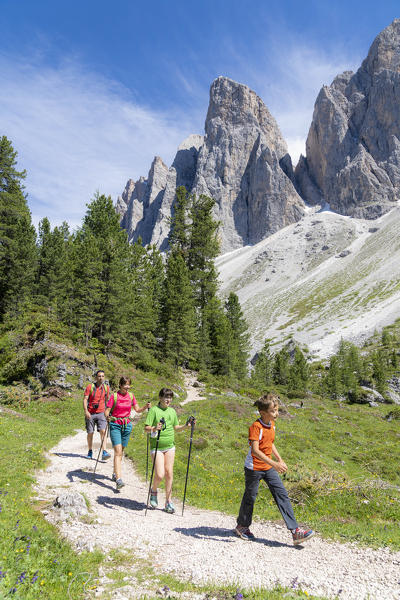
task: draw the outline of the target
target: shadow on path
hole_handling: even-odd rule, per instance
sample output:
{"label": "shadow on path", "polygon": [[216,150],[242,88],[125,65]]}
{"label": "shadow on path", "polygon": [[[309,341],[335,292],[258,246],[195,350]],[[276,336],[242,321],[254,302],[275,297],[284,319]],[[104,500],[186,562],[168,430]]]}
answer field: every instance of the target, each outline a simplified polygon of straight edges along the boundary
{"label": "shadow on path", "polygon": [[131,510],[140,511],[144,511],[146,507],[146,504],[142,502],[138,502],[132,499],[115,497],[100,496],[96,499],[98,503],[108,508],[115,508],[122,507]]}
{"label": "shadow on path", "polygon": [[[82,469],[75,469],[77,470],[67,472],[67,478],[73,483],[75,478],[85,481],[92,482],[98,485],[114,491],[114,488],[111,481],[109,477],[104,475],[100,473],[94,473],[90,471],[85,471]],[[111,483],[105,483],[105,481],[109,482]]]}
{"label": "shadow on path", "polygon": [[[234,540],[226,538],[235,538],[235,541],[239,539],[234,532],[234,530],[230,529],[211,527],[207,527],[184,528],[176,528],[173,530],[187,536],[199,539],[217,539],[224,542],[232,543]],[[302,548],[302,546],[296,546],[282,542],[261,538],[257,538],[254,540],[249,540],[246,542],[250,544],[259,543],[271,547],[288,547],[296,549]]]}
{"label": "shadow on path", "polygon": [[53,452],[55,453],[50,453],[52,454],[59,457],[74,458],[80,458],[90,460],[86,455],[87,454],[68,453],[58,452]]}
{"label": "shadow on path", "polygon": [[202,527],[184,528],[174,528],[174,531],[178,532],[189,537],[193,537],[199,539],[218,539],[224,542],[231,543],[234,541],[231,539],[226,539],[234,536],[233,531],[229,529],[213,527],[201,526]]}

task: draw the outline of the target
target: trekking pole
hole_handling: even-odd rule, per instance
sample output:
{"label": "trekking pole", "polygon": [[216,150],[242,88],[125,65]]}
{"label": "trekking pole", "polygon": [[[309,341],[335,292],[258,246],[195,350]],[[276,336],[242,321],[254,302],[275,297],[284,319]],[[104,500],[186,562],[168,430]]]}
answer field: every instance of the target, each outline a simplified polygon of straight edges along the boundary
{"label": "trekking pole", "polygon": [[146,457],[146,484],[148,480],[148,470],[149,452],[149,434],[147,434],[147,440]]}
{"label": "trekking pole", "polygon": [[194,416],[190,416],[188,420],[187,419],[187,424],[191,423],[191,431],[189,448],[187,466],[184,493],[182,511],[182,515],[183,517],[185,502],[186,494],[188,477],[190,460],[194,429],[195,425],[195,420]]}
{"label": "trekking pole", "polygon": [[[149,433],[147,433],[146,436],[147,436],[146,451],[146,484],[148,480],[148,470],[149,452]],[[146,410],[149,411],[149,409]]]}
{"label": "trekking pole", "polygon": [[103,443],[106,442],[109,428],[109,422],[107,422],[106,432],[105,433],[104,437],[101,441],[100,447],[96,462],[95,467],[93,473],[93,477],[92,482],[94,479],[94,478],[96,470],[99,460],[100,454],[103,448]]}
{"label": "trekking pole", "polygon": [[164,418],[163,417],[160,419],[160,423],[162,423],[162,427],[163,428],[158,430],[157,438],[153,463],[152,468],[148,493],[146,505],[145,516],[147,515],[148,506],[149,502],[153,477],[157,454],[159,442],[160,435],[162,430],[166,429],[166,423]]}

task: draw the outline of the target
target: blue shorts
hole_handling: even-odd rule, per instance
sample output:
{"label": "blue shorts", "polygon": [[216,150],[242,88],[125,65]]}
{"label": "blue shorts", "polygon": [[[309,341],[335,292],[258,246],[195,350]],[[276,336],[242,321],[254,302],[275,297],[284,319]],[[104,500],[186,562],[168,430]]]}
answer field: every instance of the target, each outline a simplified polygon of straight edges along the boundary
{"label": "blue shorts", "polygon": [[120,445],[126,447],[129,441],[130,436],[132,431],[132,423],[128,423],[125,427],[119,424],[115,423],[110,423],[110,435],[111,441],[113,446]]}

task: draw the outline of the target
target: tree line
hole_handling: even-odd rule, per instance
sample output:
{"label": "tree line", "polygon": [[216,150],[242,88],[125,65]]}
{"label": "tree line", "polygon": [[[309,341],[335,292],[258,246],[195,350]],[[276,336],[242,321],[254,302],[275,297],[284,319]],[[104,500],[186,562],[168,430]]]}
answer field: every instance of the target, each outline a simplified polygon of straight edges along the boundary
{"label": "tree line", "polygon": [[143,247],[140,239],[135,245],[128,242],[127,232],[121,228],[111,198],[97,193],[89,204],[81,225],[76,231],[71,231],[67,223],[52,229],[48,218],[42,219],[36,232],[32,224],[23,184],[26,172],[17,170],[17,153],[4,135],[0,140],[0,322],[33,309],[43,309],[68,327],[78,342],[97,347],[106,353],[122,352],[144,368],[152,368],[159,362],[167,362],[175,367],[188,366],[220,375],[243,377],[247,374],[248,344],[247,327],[237,296],[231,293],[224,303],[218,296],[218,279],[214,261],[219,252],[218,224],[213,217],[214,200],[202,195],[198,197],[187,193],[184,187],[177,189],[167,255],[163,255],[153,246]]}

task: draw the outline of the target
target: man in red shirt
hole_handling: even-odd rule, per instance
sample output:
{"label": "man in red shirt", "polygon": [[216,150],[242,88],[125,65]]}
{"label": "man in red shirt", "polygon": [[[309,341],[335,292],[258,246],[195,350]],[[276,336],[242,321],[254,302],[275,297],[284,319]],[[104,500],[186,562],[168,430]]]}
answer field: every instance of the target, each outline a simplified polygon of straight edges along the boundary
{"label": "man in red shirt", "polygon": [[83,405],[84,410],[87,435],[88,451],[87,457],[92,459],[93,455],[92,444],[93,446],[93,436],[96,426],[101,436],[102,459],[105,460],[111,456],[106,450],[106,442],[105,435],[107,426],[107,422],[104,413],[106,404],[110,394],[109,386],[105,382],[105,374],[103,370],[98,370],[95,376],[96,380],[94,384],[88,384],[84,392]]}

